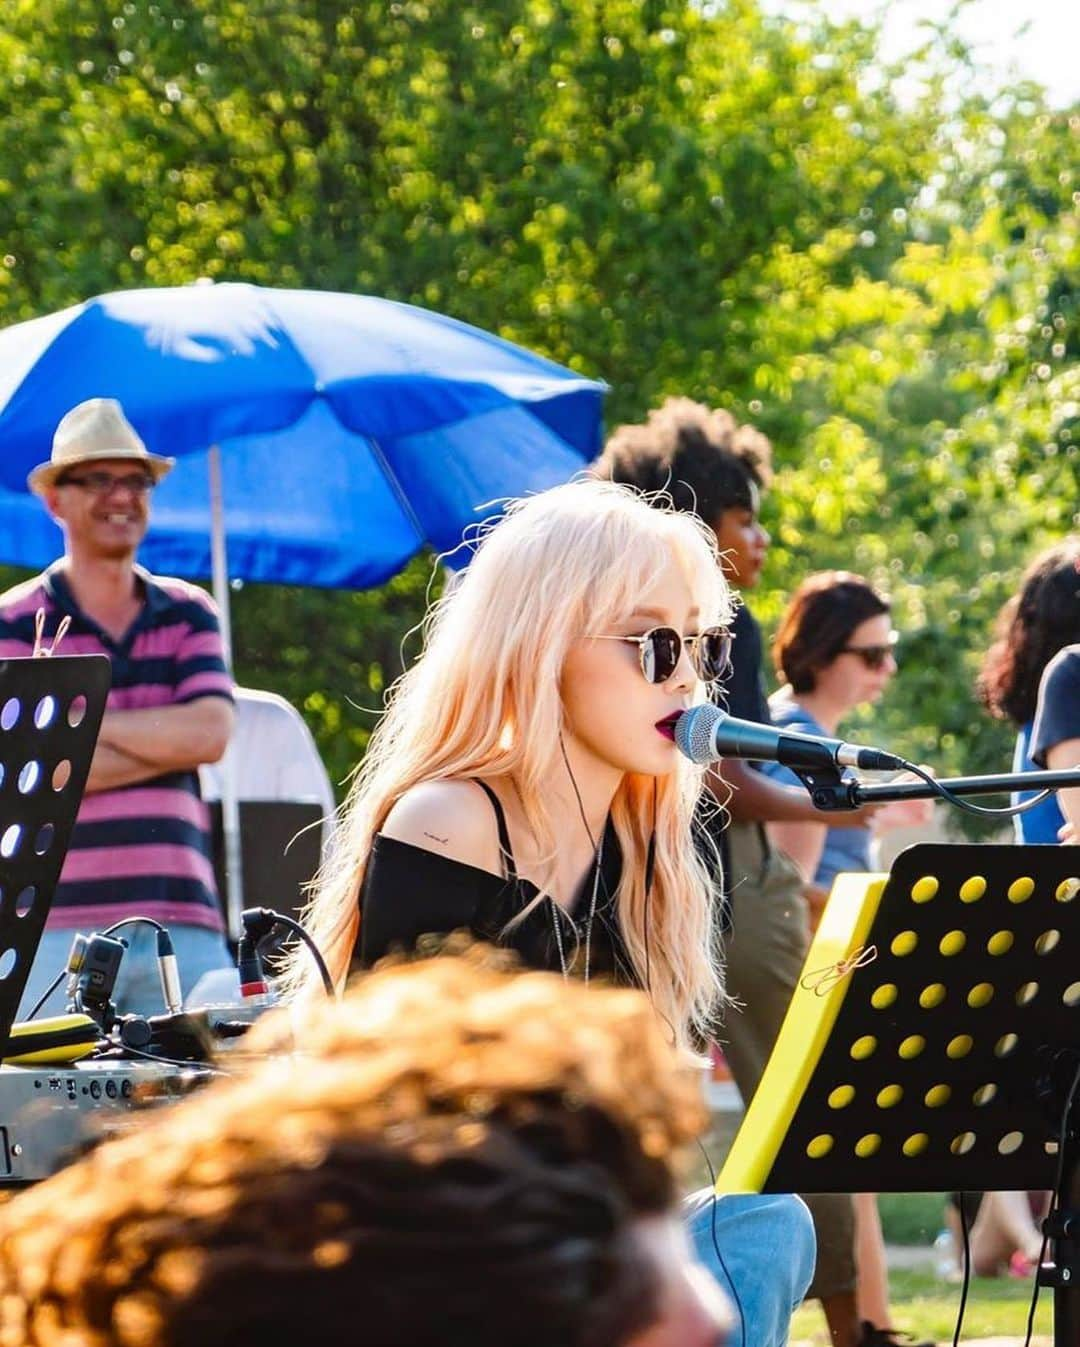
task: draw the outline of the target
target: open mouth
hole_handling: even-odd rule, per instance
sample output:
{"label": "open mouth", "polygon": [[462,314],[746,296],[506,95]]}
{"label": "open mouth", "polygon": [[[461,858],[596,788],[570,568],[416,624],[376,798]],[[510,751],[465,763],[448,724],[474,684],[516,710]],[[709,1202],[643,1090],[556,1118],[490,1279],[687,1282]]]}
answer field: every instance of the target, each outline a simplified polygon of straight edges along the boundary
{"label": "open mouth", "polygon": [[675,725],[684,712],[676,711],[656,723],[656,728],[661,735],[674,742],[675,736]]}

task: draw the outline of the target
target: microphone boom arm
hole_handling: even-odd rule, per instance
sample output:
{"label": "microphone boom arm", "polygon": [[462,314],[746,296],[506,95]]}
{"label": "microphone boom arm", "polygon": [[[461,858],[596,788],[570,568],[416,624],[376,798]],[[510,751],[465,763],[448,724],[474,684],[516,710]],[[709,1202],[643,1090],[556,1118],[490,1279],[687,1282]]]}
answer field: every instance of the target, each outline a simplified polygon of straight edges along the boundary
{"label": "microphone boom arm", "polygon": [[968,777],[944,778],[933,782],[908,781],[868,784],[844,780],[835,768],[793,768],[810,794],[815,807],[825,813],[852,810],[870,803],[883,803],[913,799],[939,798],[942,788],[956,796],[1044,791],[1080,787],[1080,769],[999,774]]}

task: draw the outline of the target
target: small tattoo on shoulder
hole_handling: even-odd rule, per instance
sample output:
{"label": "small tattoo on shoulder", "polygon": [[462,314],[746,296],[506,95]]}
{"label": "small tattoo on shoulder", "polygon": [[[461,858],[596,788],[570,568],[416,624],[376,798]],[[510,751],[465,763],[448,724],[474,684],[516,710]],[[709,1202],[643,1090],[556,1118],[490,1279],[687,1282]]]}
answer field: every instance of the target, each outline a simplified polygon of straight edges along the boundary
{"label": "small tattoo on shoulder", "polygon": [[444,845],[448,843],[449,839],[448,837],[440,837],[432,833],[425,831],[424,836]]}

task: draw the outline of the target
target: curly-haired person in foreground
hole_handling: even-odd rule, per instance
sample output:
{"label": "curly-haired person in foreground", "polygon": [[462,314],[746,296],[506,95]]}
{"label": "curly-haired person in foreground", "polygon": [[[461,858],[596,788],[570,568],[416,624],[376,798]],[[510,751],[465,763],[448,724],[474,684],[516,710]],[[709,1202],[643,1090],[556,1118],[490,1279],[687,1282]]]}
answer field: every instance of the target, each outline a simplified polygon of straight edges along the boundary
{"label": "curly-haired person in foreground", "polygon": [[699,1087],[666,1043],[646,997],[636,991],[587,988],[546,973],[503,973],[473,952],[385,968],[355,985],[341,1005],[314,1009],[300,1032],[303,1051],[275,1056],[144,1123],[0,1210],[0,1340],[4,1347],[228,1347],[338,1341],[374,1347],[713,1347],[722,1340],[729,1316],[717,1286],[693,1261],[676,1210],[674,1155],[705,1122]]}

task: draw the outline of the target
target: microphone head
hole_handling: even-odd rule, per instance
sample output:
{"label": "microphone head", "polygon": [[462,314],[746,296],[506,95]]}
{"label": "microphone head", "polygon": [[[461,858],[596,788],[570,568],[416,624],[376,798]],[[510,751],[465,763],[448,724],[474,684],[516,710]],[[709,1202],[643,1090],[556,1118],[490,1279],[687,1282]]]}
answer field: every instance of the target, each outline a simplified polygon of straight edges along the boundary
{"label": "microphone head", "polygon": [[715,759],[714,734],[716,727],[725,717],[725,713],[709,703],[694,707],[681,715],[675,725],[675,743],[680,752],[696,764],[703,765]]}

